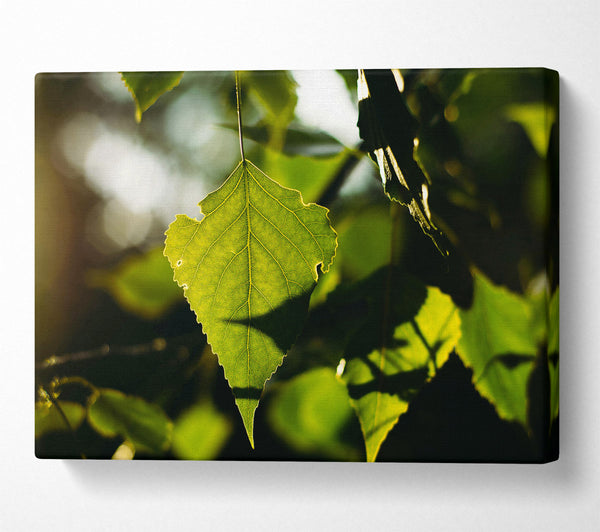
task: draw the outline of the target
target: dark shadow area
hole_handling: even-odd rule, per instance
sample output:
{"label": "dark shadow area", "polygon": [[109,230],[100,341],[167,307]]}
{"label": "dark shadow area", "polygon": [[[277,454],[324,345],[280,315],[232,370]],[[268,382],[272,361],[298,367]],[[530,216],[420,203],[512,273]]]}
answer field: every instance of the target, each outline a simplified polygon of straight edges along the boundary
{"label": "dark shadow area", "polygon": [[542,346],[535,359],[535,364],[528,381],[528,395],[527,414],[528,424],[531,430],[531,438],[539,460],[557,460],[559,451],[558,442],[558,419],[552,423],[550,407],[550,381],[549,364],[554,364],[548,357],[546,346]]}
{"label": "dark shadow area", "polygon": [[510,353],[505,354],[500,354],[492,356],[488,361],[481,372],[478,376],[478,379],[482,379],[486,377],[487,373],[494,364],[501,364],[508,369],[514,369],[521,364],[530,363],[537,358],[533,355],[525,355]]}
{"label": "dark shadow area", "polygon": [[270,337],[281,351],[287,352],[298,336],[306,320],[311,291],[287,300],[282,304],[270,311],[259,316],[253,316],[249,319],[233,320],[231,322],[256,329]]}
{"label": "dark shadow area", "polygon": [[247,388],[233,387],[232,391],[234,395],[237,399],[252,399],[256,400],[260,399],[262,393],[261,389],[253,387]]}
{"label": "dark shadow area", "polygon": [[368,366],[374,378],[370,381],[362,384],[350,384],[347,386],[350,397],[355,400],[360,398],[369,393],[378,391],[385,394],[396,395],[401,399],[405,401],[410,401],[415,396],[427,377],[428,371],[426,367],[392,374],[383,374],[376,365],[367,359],[362,359]]}
{"label": "dark shadow area", "polygon": [[519,424],[502,421],[491,404],[477,393],[471,382],[472,372],[466,368],[456,354],[452,354],[446,363],[432,380],[426,384],[390,433],[381,448],[377,461],[464,462],[519,462],[542,461],[533,448],[525,430]]}

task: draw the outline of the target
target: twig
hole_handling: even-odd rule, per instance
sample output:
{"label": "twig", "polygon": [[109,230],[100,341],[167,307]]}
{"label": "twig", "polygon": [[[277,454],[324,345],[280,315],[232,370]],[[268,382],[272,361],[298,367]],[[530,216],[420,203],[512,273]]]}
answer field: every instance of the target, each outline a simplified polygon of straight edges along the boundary
{"label": "twig", "polygon": [[339,191],[348,178],[365,155],[365,153],[357,150],[353,150],[348,152],[347,156],[343,163],[330,183],[318,199],[317,203],[324,206],[328,206],[336,197]]}
{"label": "twig", "polygon": [[127,346],[110,346],[106,344],[90,350],[81,351],[62,355],[53,355],[41,362],[35,364],[35,370],[42,370],[56,367],[61,365],[105,357],[110,355],[127,356],[134,357],[161,352],[174,343],[177,344],[187,345],[186,341],[198,334],[196,333],[179,336],[168,341],[160,337],[145,343]]}

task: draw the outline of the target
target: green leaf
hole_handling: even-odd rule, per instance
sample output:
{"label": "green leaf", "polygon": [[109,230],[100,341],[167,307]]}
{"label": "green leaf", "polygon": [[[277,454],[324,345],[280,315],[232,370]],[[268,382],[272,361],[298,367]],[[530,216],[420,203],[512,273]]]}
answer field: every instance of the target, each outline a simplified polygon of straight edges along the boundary
{"label": "green leaf", "polygon": [[285,125],[292,119],[298,98],[296,92],[297,84],[290,73],[287,71],[255,71],[244,73],[244,79],[247,83],[250,95],[266,112],[271,119]]}
{"label": "green leaf", "polygon": [[414,219],[420,226],[423,232],[430,237],[442,255],[448,255],[446,238],[433,222],[428,203],[429,181],[415,157],[414,149],[419,127],[419,123],[412,114],[406,102],[403,92],[403,83],[399,70],[360,70],[358,83],[359,109],[358,124],[360,136],[364,141],[364,148],[377,163],[385,192],[390,199],[406,206]]}
{"label": "green leaf", "polygon": [[119,391],[110,389],[101,389],[96,393],[92,395],[88,409],[88,420],[90,424],[99,434],[110,438],[120,436],[124,439],[128,440],[138,449],[160,454],[168,448],[171,438],[172,423],[165,414],[161,408],[138,397],[126,395]]}
{"label": "green leaf", "polygon": [[359,279],[367,276],[390,262],[391,217],[389,211],[389,205],[377,205],[371,206],[367,205],[358,209],[353,209],[336,224],[339,243],[336,264],[341,267],[345,275],[352,279]]}
{"label": "green leaf", "polygon": [[292,447],[299,452],[323,456],[328,459],[349,461],[360,459],[360,453],[348,443],[345,432],[354,419],[354,413],[348,401],[348,393],[331,368],[318,368],[306,372],[283,384],[278,389],[268,411],[268,419],[275,432]]}
{"label": "green leaf", "polygon": [[56,405],[49,401],[37,402],[35,406],[35,438],[38,438],[47,433],[74,430],[80,426],[85,416],[85,408],[77,403],[63,400],[57,401],[63,413],[66,417],[68,421],[68,426]]}
{"label": "green leaf", "polygon": [[460,311],[462,326],[462,336],[457,350],[464,363],[473,370],[473,381],[476,389],[495,406],[499,416],[505,419],[518,421],[526,427],[527,419],[527,386],[537,350],[533,305],[524,298],[492,283],[478,272],[475,276],[474,297],[472,308]]}
{"label": "green leaf", "polygon": [[330,225],[326,209],[315,204],[305,205],[298,191],[282,187],[247,160],[238,165],[222,186],[199,203],[205,217],[200,221],[179,214],[166,232],[165,253],[174,271],[174,278],[184,289],[184,293],[221,364],[234,395],[252,447],[254,414],[265,383],[276,370],[299,333],[306,316],[310,295],[318,278],[318,265],[324,273],[332,263],[337,243],[336,235]]}
{"label": "green leaf", "polygon": [[255,71],[244,73],[243,78],[247,83],[249,95],[264,109],[265,113],[263,120],[269,127],[269,146],[280,151],[284,145],[287,127],[294,117],[295,108],[298,100],[296,92],[296,82],[288,71]]}
{"label": "green leaf", "polygon": [[[281,152],[287,155],[300,155],[308,157],[321,158],[328,158],[339,154],[345,149],[343,144],[329,134],[319,130],[312,130],[299,126],[292,126],[287,128],[285,135],[285,140],[281,148]],[[268,145],[270,137],[270,127],[265,124],[259,124],[252,126],[243,125],[243,137],[264,145]],[[238,124],[221,124],[222,127],[229,129],[238,133]]]}
{"label": "green leaf", "polygon": [[447,359],[460,337],[460,321],[457,310],[450,297],[431,287],[426,288],[414,279],[387,268],[371,276],[363,285],[370,293],[367,315],[363,324],[350,336],[346,352],[347,364],[343,376],[348,388],[352,405],[357,413],[365,441],[367,460],[374,461],[385,438],[423,385]]}
{"label": "green leaf", "polygon": [[506,116],[511,120],[520,124],[527,134],[536,152],[540,158],[545,159],[547,154],[551,129],[555,119],[555,113],[553,108],[544,102],[533,102],[531,103],[522,103],[509,105],[506,109]]}
{"label": "green leaf", "polygon": [[[323,303],[327,297],[343,279],[355,281],[365,278],[390,262],[390,241],[392,228],[389,204],[367,204],[355,205],[343,212],[335,222],[336,231],[338,235],[338,245],[335,262],[330,270],[319,282],[311,298],[311,307]],[[404,244],[398,240],[397,244],[398,250]]]}
{"label": "green leaf", "polygon": [[346,150],[333,157],[321,158],[316,158],[300,156],[289,156],[271,149],[266,148],[258,154],[262,156],[257,164],[264,170],[267,175],[278,175],[278,181],[282,186],[295,189],[301,192],[303,200],[307,202],[316,202],[331,183],[342,166],[347,160],[350,155],[350,151]]}
{"label": "green leaf", "polygon": [[217,457],[232,432],[232,427],[228,418],[222,414],[208,401],[203,401],[184,411],[177,419],[174,424],[172,442],[172,452],[176,458],[187,460],[211,460]]}
{"label": "green leaf", "polygon": [[172,271],[167,260],[163,254],[163,247],[158,247],[143,254],[128,257],[114,268],[109,270],[90,270],[87,280],[93,286],[106,289],[120,306],[126,310],[147,319],[155,319],[161,316],[175,303],[181,299],[181,290],[173,280]]}
{"label": "green leaf", "polygon": [[123,81],[132,95],[136,105],[136,122],[140,122],[143,114],[149,107],[153,105],[162,94],[171,90],[179,84],[184,72],[122,72],[121,75]]}

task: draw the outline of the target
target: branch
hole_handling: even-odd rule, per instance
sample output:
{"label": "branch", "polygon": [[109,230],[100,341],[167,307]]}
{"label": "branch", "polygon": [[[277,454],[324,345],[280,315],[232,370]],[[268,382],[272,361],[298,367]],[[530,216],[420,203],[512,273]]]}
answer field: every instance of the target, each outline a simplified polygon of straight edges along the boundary
{"label": "branch", "polygon": [[111,355],[135,357],[162,352],[174,344],[188,346],[189,339],[197,336],[197,333],[192,333],[173,338],[168,341],[161,337],[156,338],[149,342],[127,346],[110,346],[107,344],[92,349],[61,355],[53,355],[35,365],[35,370],[42,370],[67,364],[106,357]]}

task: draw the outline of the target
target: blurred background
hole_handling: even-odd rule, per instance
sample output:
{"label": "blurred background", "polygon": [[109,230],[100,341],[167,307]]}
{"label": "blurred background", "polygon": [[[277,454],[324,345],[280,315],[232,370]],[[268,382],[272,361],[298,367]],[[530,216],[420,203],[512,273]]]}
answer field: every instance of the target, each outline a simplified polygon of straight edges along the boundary
{"label": "blurred background", "polygon": [[[221,184],[240,160],[233,72],[186,72],[178,86],[163,95],[136,123],[134,102],[119,73],[39,74],[36,78],[35,268],[36,398],[56,377],[80,376],[96,387],[115,389],[158,405],[169,419],[173,445],[166,451],[123,448],[123,438],[108,432],[102,437],[75,407],[67,416],[75,427],[73,435],[60,428],[60,420],[48,418],[36,431],[36,455],[47,457],[108,457],[135,452],[135,457],[364,460],[362,436],[343,387],[335,378],[336,358],[321,349],[318,326],[307,340],[296,345],[268,387],[256,414],[256,451],[251,451],[226,381],[162,254],[165,230],[180,212],[200,219],[198,201]],[[421,125],[416,155],[432,182],[429,199],[435,220],[456,247],[449,260],[444,259],[403,208],[398,226],[401,267],[452,296],[458,306],[469,307],[473,295],[472,267],[476,267],[496,283],[523,294],[558,284],[556,193],[558,176],[551,174],[558,148],[556,96],[536,70],[403,70],[407,103]],[[390,261],[391,212],[375,164],[361,151],[357,123],[356,71],[244,72],[242,98],[246,156],[280,184],[301,190],[304,200],[326,205],[340,241],[334,268],[321,278],[310,303],[317,310],[335,288],[365,278]],[[528,448],[524,429],[501,421],[471,387],[469,373],[455,356],[439,379],[425,389],[411,416],[403,417],[382,448],[382,459],[425,459],[434,452],[432,430],[448,443],[448,456],[471,455],[483,447],[495,457],[509,459]],[[67,404],[85,404],[90,390],[78,385],[65,387],[60,396]],[[456,403],[438,406],[450,392]],[[498,433],[508,442],[500,449]],[[460,436],[453,427],[465,425]]]}

